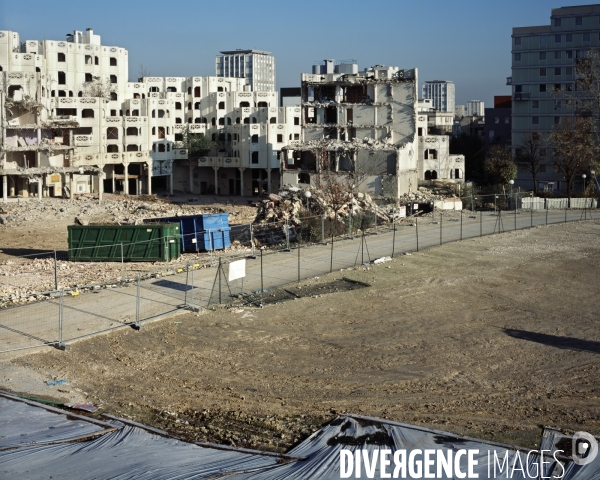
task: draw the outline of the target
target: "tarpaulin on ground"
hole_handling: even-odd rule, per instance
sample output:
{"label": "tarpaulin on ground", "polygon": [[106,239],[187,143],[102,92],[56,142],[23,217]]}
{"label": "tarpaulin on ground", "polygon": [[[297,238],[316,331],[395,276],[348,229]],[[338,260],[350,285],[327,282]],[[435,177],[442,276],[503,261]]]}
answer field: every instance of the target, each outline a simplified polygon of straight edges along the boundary
{"label": "tarpaulin on ground", "polygon": [[107,428],[84,420],[78,420],[73,417],[67,418],[68,412],[50,411],[46,409],[33,406],[21,401],[17,401],[4,397],[0,397],[0,449],[65,441],[91,435],[102,431]]}
{"label": "tarpaulin on ground", "polygon": [[[562,468],[549,453],[546,457],[539,477],[540,454],[525,449],[386,420],[360,416],[342,416],[320,429],[285,455],[278,455],[229,447],[198,445],[167,436],[156,430],[142,428],[124,420],[103,422],[69,414],[59,410],[5,396],[0,398],[0,432],[2,444],[0,455],[0,475],[4,478],[72,478],[81,479],[96,478],[177,479],[225,477],[235,479],[339,479],[342,472],[342,449],[347,453],[346,471],[353,470],[347,478],[386,478],[385,472],[393,478],[395,472],[401,478],[427,478],[424,451],[439,452],[447,459],[455,459],[450,474],[444,469],[438,475],[436,461],[429,467],[436,474],[431,478],[466,478],[461,475],[469,471],[469,458],[472,472],[480,479],[499,478],[526,479],[556,476],[569,480],[600,480],[600,457],[585,466],[576,465],[564,456],[565,473],[561,477]],[[572,439],[553,429],[545,429],[540,448],[553,452],[562,448]],[[393,456],[404,451],[406,463],[404,471],[395,469]],[[409,454],[420,461],[418,474],[408,471]],[[388,466],[380,461],[373,463],[368,459],[381,459],[375,452],[390,452]],[[360,452],[360,462],[356,462],[355,452]],[[359,463],[360,477],[356,476]]]}
{"label": "tarpaulin on ground", "polygon": [[[231,477],[231,478],[272,479],[340,479],[340,450],[345,449],[355,452],[365,450],[370,458],[375,450],[407,450],[407,456],[413,450],[442,450],[447,458],[450,450],[454,456],[461,450],[479,450],[473,458],[477,463],[472,472],[480,479],[497,478],[530,479],[529,473],[534,473],[539,459],[537,454],[526,455],[530,451],[506,445],[456,435],[445,432],[380,419],[357,416],[339,417],[321,429],[296,447],[289,451],[288,455],[295,457],[306,457],[306,460],[290,463],[268,471]],[[349,478],[393,478],[394,466],[393,463],[382,472],[378,461],[372,476],[367,474],[364,461],[361,461],[361,477],[356,477],[355,465]],[[444,471],[438,477],[435,464],[432,469],[436,476],[430,477],[425,476],[423,460],[421,455],[421,471],[420,475],[411,475],[409,471],[402,477],[402,470],[398,471],[399,478],[439,478],[445,479],[464,478],[454,474],[446,475]],[[459,461],[459,473],[467,473],[468,455],[461,455]],[[494,473],[494,466],[487,461],[496,459],[504,466],[503,470],[497,465]],[[554,468],[554,464],[546,464],[543,471],[545,476]],[[390,477],[383,477],[382,473],[390,474]],[[514,464],[518,470],[513,469]]]}

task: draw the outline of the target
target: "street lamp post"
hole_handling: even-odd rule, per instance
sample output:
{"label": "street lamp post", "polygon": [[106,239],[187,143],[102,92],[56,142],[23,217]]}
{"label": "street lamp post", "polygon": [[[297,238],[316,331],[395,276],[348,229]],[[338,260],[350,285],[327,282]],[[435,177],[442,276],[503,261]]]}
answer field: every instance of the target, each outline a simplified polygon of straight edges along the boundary
{"label": "street lamp post", "polygon": [[[508,183],[509,183],[510,187],[510,197],[512,200],[512,192],[514,181],[512,178]],[[515,203],[515,212],[516,210],[516,194],[514,199]]]}
{"label": "street lamp post", "polygon": [[585,186],[586,174],[582,174],[583,184],[583,190],[585,193]]}
{"label": "street lamp post", "polygon": [[312,195],[310,191],[308,190],[307,189],[304,193],[304,195],[307,201],[307,211],[310,216],[310,199]]}

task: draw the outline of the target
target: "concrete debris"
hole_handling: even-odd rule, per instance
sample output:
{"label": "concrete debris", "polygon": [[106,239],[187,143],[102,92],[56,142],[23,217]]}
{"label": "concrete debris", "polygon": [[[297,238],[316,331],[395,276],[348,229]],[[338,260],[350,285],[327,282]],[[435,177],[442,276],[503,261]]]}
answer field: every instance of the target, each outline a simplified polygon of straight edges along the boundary
{"label": "concrete debris", "polygon": [[[286,222],[290,225],[298,225],[302,223],[302,217],[323,215],[328,219],[343,219],[351,215],[367,214],[377,218],[378,223],[385,223],[399,218],[399,211],[396,205],[387,205],[381,206],[368,194],[359,192],[354,195],[350,192],[346,192],[346,198],[339,198],[340,194],[338,193],[334,203],[329,192],[311,187],[304,189],[295,186],[285,185],[280,190],[278,195],[272,194],[258,205],[258,210],[254,224],[260,224]],[[430,190],[420,186],[418,191],[409,193],[400,197],[398,205],[430,204],[438,200],[442,200],[453,194],[449,189]],[[306,198],[306,192],[310,192],[310,198]]]}
{"label": "concrete debris", "polygon": [[376,265],[392,261],[392,259],[390,256],[386,256],[374,260],[372,263]]}
{"label": "concrete debris", "polygon": [[[376,150],[396,150],[403,147],[394,144],[390,142],[373,139],[366,137],[361,139],[355,138],[349,141],[333,139],[324,139],[301,142],[291,142],[287,148],[288,150],[307,151],[312,151],[325,149],[331,151],[343,152],[361,149]],[[334,127],[337,125],[330,125]]]}

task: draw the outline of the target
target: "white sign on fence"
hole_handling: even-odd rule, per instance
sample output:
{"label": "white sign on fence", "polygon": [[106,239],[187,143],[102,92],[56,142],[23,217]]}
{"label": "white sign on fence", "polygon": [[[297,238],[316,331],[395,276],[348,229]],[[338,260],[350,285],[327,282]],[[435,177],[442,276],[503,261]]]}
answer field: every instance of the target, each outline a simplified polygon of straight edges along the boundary
{"label": "white sign on fence", "polygon": [[245,277],[245,273],[246,259],[236,261],[229,263],[229,268],[228,281],[232,281],[241,278]]}
{"label": "white sign on fence", "polygon": [[400,206],[399,209],[399,217],[401,218],[405,218],[406,216],[406,206]]}

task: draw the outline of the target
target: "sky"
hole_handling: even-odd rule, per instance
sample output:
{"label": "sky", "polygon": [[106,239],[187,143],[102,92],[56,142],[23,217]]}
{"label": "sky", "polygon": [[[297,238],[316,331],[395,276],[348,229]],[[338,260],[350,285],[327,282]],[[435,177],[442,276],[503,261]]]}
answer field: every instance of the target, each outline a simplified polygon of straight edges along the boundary
{"label": "sky", "polygon": [[493,95],[510,95],[510,87],[506,86],[506,77],[511,76],[511,35],[513,27],[549,24],[551,9],[565,6],[591,4],[584,1],[510,0],[498,1],[480,0],[438,1],[414,0],[328,1],[301,0],[207,1],[105,0],[101,2],[49,1],[30,0],[25,3],[0,0],[0,30],[18,31],[22,40],[65,39],[66,34],[89,28],[101,36],[103,45],[124,47],[129,51],[129,79],[137,80],[141,64],[149,74],[157,76],[186,76],[215,75],[215,57],[221,50],[254,49],[269,51],[276,57],[277,88],[300,86],[300,73],[311,71],[312,64],[325,59],[356,59],[360,70],[376,64],[418,69],[419,83],[429,80],[452,80],[455,85],[457,105],[472,100],[483,100],[488,107],[493,105]]}

